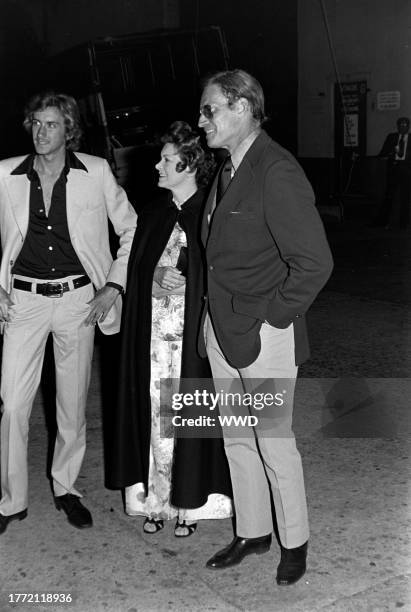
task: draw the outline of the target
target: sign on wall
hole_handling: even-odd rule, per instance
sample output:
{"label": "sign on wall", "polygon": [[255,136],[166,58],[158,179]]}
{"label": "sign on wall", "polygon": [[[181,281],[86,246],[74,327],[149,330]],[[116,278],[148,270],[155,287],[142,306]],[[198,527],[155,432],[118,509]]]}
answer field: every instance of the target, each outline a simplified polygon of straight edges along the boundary
{"label": "sign on wall", "polygon": [[367,93],[366,81],[356,81],[352,82],[343,82],[336,86],[336,153],[342,152],[340,147],[357,149],[357,153],[362,154],[362,150],[365,149],[365,132],[364,128],[366,91]]}
{"label": "sign on wall", "polygon": [[353,172],[358,165],[357,160],[365,156],[366,152],[366,107],[367,85],[366,80],[335,83],[335,155],[339,188],[340,191],[345,191],[348,187],[358,189],[357,182],[358,172]]}
{"label": "sign on wall", "polygon": [[345,116],[344,127],[344,147],[358,147],[359,142],[358,127],[359,124],[358,119],[358,114],[348,114]]}
{"label": "sign on wall", "polygon": [[377,93],[377,109],[381,111],[390,110],[396,110],[400,109],[400,91],[383,91]]}

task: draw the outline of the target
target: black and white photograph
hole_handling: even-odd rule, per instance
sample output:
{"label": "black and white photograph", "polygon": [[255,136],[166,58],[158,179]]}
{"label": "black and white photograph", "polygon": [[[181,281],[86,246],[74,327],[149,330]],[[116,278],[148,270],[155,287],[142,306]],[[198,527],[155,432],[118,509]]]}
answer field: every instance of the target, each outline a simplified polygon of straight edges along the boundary
{"label": "black and white photograph", "polygon": [[0,521],[0,611],[131,612],[391,612],[411,609],[411,2],[405,0],[0,0]]}

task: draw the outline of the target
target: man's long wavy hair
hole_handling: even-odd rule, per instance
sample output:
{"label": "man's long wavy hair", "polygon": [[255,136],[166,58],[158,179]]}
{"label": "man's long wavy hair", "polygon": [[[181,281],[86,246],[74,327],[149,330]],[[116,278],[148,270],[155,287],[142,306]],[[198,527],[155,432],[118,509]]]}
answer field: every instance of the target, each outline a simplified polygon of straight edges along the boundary
{"label": "man's long wavy hair", "polygon": [[47,91],[34,95],[28,102],[24,110],[25,117],[23,123],[27,132],[31,133],[32,127],[33,115],[35,112],[44,110],[49,107],[55,107],[60,111],[64,118],[66,133],[66,149],[75,151],[79,149],[80,142],[82,137],[82,133],[80,115],[77,103],[75,99],[68,95],[51,91]]}

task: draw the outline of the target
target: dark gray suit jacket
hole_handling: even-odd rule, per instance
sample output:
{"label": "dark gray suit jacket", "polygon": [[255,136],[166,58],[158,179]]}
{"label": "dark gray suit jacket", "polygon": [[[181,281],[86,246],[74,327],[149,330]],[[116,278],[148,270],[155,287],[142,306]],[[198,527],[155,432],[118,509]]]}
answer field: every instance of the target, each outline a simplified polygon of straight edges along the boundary
{"label": "dark gray suit jacket", "polygon": [[[236,368],[246,367],[256,360],[261,348],[259,333],[262,323],[266,321],[275,327],[284,328],[294,323],[296,365],[302,363],[310,355],[304,315],[332,272],[332,258],[321,220],[314,204],[314,194],[299,164],[291,154],[276,143],[262,130],[244,157],[223,197],[216,208],[209,228],[208,218],[215,196],[217,177],[212,187],[206,204],[202,227],[202,239],[205,246],[208,274],[208,308],[218,340],[228,362]],[[205,355],[204,337],[199,333],[199,353]]]}
{"label": "dark gray suit jacket", "polygon": [[[395,155],[396,153],[395,149],[398,144],[399,136],[399,132],[388,134],[385,140],[381,150],[378,156],[380,157],[387,158],[392,161],[395,159]],[[411,133],[408,133],[408,142],[404,161],[411,165]]]}

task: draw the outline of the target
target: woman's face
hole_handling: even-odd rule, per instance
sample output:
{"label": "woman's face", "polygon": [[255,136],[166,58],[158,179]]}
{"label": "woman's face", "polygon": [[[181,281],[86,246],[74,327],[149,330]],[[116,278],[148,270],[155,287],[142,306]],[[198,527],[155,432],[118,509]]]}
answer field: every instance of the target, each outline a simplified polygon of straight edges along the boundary
{"label": "woman's face", "polygon": [[180,155],[177,153],[174,145],[170,143],[166,143],[163,147],[161,153],[161,158],[155,167],[159,173],[158,186],[173,191],[186,182],[191,174],[187,168],[180,172],[179,173],[176,169],[177,164],[182,161]]}

